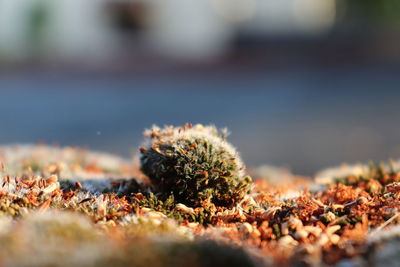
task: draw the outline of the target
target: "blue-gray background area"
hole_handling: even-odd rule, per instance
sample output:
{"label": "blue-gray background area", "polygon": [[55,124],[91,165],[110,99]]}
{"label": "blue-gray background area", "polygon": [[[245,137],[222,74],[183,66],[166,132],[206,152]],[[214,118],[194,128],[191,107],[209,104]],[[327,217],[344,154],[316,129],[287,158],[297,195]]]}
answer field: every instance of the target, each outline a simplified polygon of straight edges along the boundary
{"label": "blue-gray background area", "polygon": [[399,123],[400,109],[400,78],[395,67],[354,68],[327,70],[309,70],[300,68],[282,72],[277,71],[266,74],[261,71],[248,73],[204,75],[189,75],[177,73],[152,77],[132,76],[118,77],[98,75],[88,75],[9,73],[0,75],[0,143],[5,144],[45,142],[51,144],[86,146],[90,149],[115,153],[129,158],[141,143],[143,129],[155,124],[160,125],[170,124],[179,125],[187,122],[209,124],[214,124],[218,127],[228,127],[231,132],[230,141],[237,147],[246,163],[251,166],[266,164],[290,167],[295,173],[310,175],[321,169],[345,162],[353,163],[359,161],[396,159],[400,157],[400,127]]}

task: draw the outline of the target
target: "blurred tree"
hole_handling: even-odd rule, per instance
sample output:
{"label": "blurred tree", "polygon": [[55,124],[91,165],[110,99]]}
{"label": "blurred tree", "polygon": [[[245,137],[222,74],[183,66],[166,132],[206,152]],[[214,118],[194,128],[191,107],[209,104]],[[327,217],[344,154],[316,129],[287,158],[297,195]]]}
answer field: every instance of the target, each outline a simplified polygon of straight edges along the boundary
{"label": "blurred tree", "polygon": [[355,20],[359,20],[365,23],[378,25],[381,24],[389,25],[392,24],[396,24],[396,26],[400,24],[400,1],[396,0],[382,0],[378,1],[374,0],[353,0],[349,1],[341,1],[340,5],[345,5],[345,19]]}

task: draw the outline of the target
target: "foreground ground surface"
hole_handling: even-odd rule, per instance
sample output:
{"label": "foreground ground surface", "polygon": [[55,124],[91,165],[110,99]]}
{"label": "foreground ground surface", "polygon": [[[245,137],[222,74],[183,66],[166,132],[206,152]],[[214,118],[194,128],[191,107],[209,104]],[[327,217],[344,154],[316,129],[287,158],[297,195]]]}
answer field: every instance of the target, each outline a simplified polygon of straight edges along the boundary
{"label": "foreground ground surface", "polygon": [[178,203],[172,198],[163,201],[153,192],[148,180],[139,170],[135,160],[131,161],[107,154],[91,152],[82,148],[62,147],[34,146],[0,146],[0,264],[7,265],[65,266],[69,265],[90,266],[112,265],[117,266],[269,266],[277,264],[284,266],[321,266],[325,265],[348,266],[383,265],[396,266],[400,249],[400,228],[397,224],[400,193],[400,174],[398,162],[376,165],[341,166],[321,172],[313,179],[295,176],[286,171],[265,166],[252,171],[254,182],[252,193],[232,208],[218,207],[211,203],[205,202],[194,208]]}

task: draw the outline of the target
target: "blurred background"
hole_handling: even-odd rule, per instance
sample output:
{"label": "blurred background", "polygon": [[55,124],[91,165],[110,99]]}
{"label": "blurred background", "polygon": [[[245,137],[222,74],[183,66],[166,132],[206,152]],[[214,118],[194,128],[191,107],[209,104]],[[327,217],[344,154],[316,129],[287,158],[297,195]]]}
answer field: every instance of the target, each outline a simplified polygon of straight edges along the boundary
{"label": "blurred background", "polygon": [[45,142],[49,144],[86,146],[91,149],[105,151],[129,157],[141,142],[143,129],[154,124],[212,123],[219,127],[228,127],[232,133],[229,139],[241,152],[245,162],[251,166],[266,164],[289,167],[297,174],[311,175],[320,169],[345,162],[351,163],[372,160],[383,160],[400,157],[400,104],[400,0],[205,0],[0,0],[0,144]]}

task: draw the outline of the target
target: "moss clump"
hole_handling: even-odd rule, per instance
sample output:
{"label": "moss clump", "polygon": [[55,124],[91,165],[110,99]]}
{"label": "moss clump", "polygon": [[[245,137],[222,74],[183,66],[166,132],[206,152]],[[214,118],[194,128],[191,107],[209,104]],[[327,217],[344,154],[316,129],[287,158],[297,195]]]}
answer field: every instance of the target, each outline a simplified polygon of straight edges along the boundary
{"label": "moss clump", "polygon": [[[399,182],[400,178],[398,174],[398,167],[395,167],[395,163],[390,159],[388,163],[382,162],[376,164],[372,161],[370,161],[368,166],[364,166],[363,174],[355,175],[351,174],[347,176],[335,178],[334,183],[354,186],[358,186],[362,183],[366,183],[368,185],[368,189],[369,193],[374,194],[381,190],[383,186],[395,182]],[[374,183],[370,181],[377,181]]]}
{"label": "moss clump", "polygon": [[149,178],[157,191],[166,198],[172,193],[177,201],[192,206],[198,206],[206,200],[221,206],[231,206],[243,198],[250,188],[251,184],[251,178],[244,175],[244,166],[237,152],[226,140],[226,131],[219,132],[214,126],[186,125],[182,127],[166,127],[162,129],[155,127],[144,132],[148,142],[141,150],[141,169]]}

